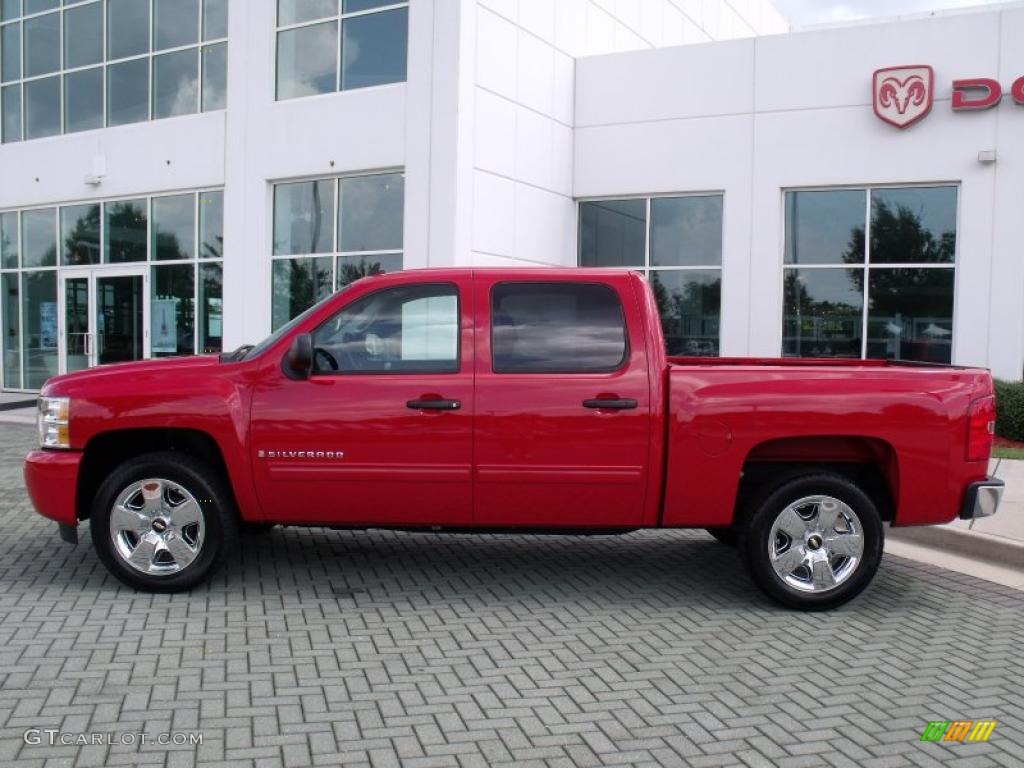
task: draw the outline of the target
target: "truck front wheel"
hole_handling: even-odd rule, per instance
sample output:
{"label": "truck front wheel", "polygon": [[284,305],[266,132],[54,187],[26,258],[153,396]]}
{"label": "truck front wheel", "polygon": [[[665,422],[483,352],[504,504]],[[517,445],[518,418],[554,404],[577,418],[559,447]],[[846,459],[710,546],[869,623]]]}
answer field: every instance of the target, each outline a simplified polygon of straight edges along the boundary
{"label": "truck front wheel", "polygon": [[150,453],[119,465],[102,484],[93,501],[90,520],[92,540],[99,558],[113,575],[132,588],[156,592],[169,592],[185,590],[206,579],[237,539],[237,519],[230,497],[217,473],[191,456],[172,452]]}
{"label": "truck front wheel", "polygon": [[874,503],[859,487],[840,475],[829,473],[814,473],[791,479],[762,496],[741,530],[740,548],[753,579],[766,594],[786,606],[804,610],[818,610],[836,607],[858,595],[871,581],[881,561],[884,535],[881,519]]}

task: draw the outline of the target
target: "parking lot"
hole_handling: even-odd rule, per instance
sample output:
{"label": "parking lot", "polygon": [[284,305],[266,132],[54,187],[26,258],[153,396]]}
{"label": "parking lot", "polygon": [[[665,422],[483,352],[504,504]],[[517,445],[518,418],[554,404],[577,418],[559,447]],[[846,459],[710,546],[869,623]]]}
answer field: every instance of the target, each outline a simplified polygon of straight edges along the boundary
{"label": "parking lot", "polygon": [[[838,611],[814,615],[788,612],[768,603],[747,579],[734,552],[700,532],[639,533],[621,537],[468,536],[282,529],[245,540],[245,547],[206,587],[189,594],[157,596],[132,592],[108,575],[93,553],[86,533],[77,549],[61,543],[52,524],[32,512],[21,481],[21,458],[35,437],[31,427],[1,424],[0,462],[0,764],[83,766],[130,764],[188,766],[197,761],[231,765],[663,765],[1020,766],[1024,752],[1024,593],[890,556],[867,594]],[[66,734],[202,733],[201,746],[25,744],[26,729],[56,729]],[[929,720],[998,720],[988,744],[922,743],[919,736]]]}

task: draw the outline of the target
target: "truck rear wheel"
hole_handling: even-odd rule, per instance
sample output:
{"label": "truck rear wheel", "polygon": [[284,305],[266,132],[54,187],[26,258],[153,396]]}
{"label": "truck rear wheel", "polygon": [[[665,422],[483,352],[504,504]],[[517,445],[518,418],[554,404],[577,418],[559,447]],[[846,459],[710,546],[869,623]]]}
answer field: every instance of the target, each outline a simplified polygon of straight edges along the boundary
{"label": "truck rear wheel", "polygon": [[127,461],[115,469],[101,486],[93,500],[90,525],[94,548],[108,570],[121,581],[134,588],[154,592],[171,592],[185,590],[206,579],[237,541],[237,520],[230,496],[217,474],[203,463],[186,454],[164,452],[149,454]]}
{"label": "truck rear wheel", "polygon": [[815,473],[796,477],[769,491],[757,502],[741,531],[740,548],[753,579],[766,594],[786,606],[803,610],[820,610],[836,607],[855,597],[870,583],[881,561],[884,539],[882,522],[875,504],[858,486],[842,476],[831,473]]}

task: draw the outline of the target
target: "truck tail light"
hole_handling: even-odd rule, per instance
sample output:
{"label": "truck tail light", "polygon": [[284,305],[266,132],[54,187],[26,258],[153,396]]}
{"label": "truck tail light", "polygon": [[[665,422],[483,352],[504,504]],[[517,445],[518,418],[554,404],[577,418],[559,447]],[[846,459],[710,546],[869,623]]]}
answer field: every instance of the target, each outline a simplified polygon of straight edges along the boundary
{"label": "truck tail light", "polygon": [[996,412],[994,396],[988,396],[971,402],[968,411],[968,431],[966,449],[966,461],[988,461],[991,455],[994,439]]}

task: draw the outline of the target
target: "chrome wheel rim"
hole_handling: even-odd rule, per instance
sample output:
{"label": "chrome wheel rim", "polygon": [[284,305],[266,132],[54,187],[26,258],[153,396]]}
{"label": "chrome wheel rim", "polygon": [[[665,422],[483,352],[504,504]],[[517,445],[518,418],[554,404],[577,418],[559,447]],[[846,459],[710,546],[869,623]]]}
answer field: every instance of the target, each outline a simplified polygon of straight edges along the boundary
{"label": "chrome wheel rim", "polygon": [[856,570],[863,557],[864,545],[864,532],[859,518],[850,506],[837,498],[826,495],[815,495],[802,498],[788,505],[778,516],[772,526],[768,542],[769,559],[776,574],[786,585],[801,592],[822,593],[835,589],[848,580]]}
{"label": "chrome wheel rim", "polygon": [[148,575],[167,575],[177,573],[188,567],[198,557],[205,539],[205,523],[199,503],[189,491],[179,484],[166,479],[148,478],[131,484],[119,494],[111,511],[109,529],[114,551],[123,562],[135,570]]}

